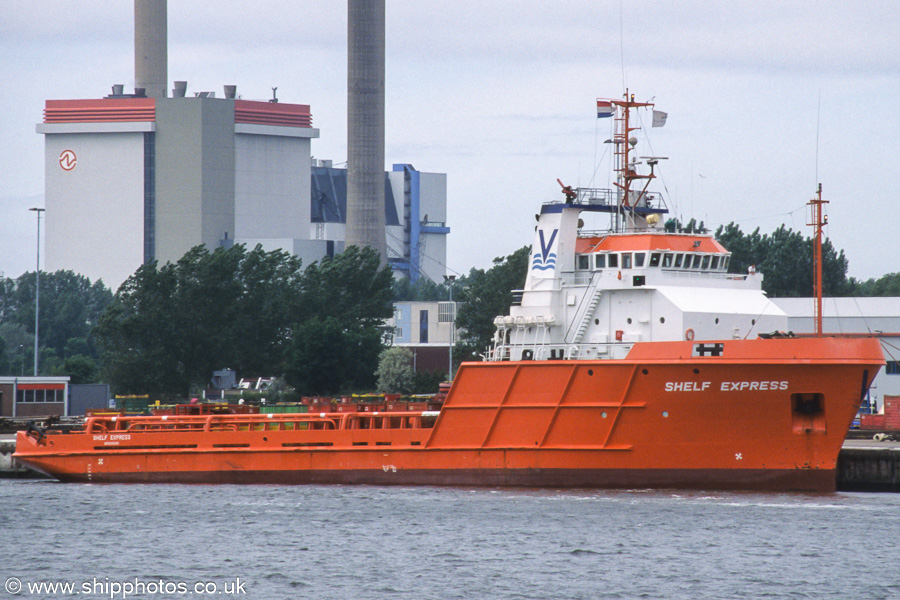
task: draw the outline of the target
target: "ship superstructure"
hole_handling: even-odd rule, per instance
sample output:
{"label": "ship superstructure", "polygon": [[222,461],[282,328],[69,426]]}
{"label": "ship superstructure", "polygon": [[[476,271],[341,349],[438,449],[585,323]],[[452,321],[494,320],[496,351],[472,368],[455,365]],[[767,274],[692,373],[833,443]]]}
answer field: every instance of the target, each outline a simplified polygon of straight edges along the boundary
{"label": "ship superstructure", "polygon": [[[654,106],[650,103],[636,102],[626,94],[626,99],[606,101],[616,108],[617,129],[612,141],[616,150],[616,189],[563,188],[564,201],[544,203],[538,216],[525,286],[516,292],[509,315],[495,318],[497,329],[488,360],[526,360],[624,358],[635,342],[688,340],[741,339],[787,328],[787,315],[767,299],[762,289],[763,275],[752,269],[746,274],[728,273],[731,253],[706,232],[677,232],[674,220],[664,227],[660,218],[669,212],[661,194],[648,192],[661,157],[632,158],[637,142],[629,116],[632,109]],[[600,232],[585,231],[582,217],[595,214],[610,215],[609,231]],[[637,173],[641,163],[650,167],[647,174]]]}

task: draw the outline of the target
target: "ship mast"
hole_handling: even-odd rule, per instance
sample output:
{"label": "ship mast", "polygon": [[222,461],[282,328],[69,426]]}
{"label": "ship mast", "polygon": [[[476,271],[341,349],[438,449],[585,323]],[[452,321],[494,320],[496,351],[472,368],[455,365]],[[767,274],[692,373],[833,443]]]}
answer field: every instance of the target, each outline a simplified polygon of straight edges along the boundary
{"label": "ship mast", "polygon": [[829,202],[822,199],[822,184],[818,183],[817,196],[808,202],[810,209],[810,220],[809,225],[815,228],[813,270],[815,301],[815,336],[820,338],[823,334],[823,316],[822,312],[823,302],[823,280],[822,247],[823,226],[827,224],[827,215],[823,215],[823,205]]}
{"label": "ship mast", "polygon": [[[631,164],[630,154],[636,141],[630,134],[641,128],[630,126],[630,112],[631,108],[651,107],[655,104],[648,102],[635,102],[633,93],[629,95],[627,88],[623,100],[610,99],[610,103],[617,107],[616,116],[616,130],[613,138],[613,142],[615,147],[617,180],[614,185],[619,189],[618,208],[616,215],[615,231],[619,232],[619,214],[623,212],[622,208],[631,209],[637,205],[649,185],[651,180],[655,178],[651,163],[651,172],[646,175],[641,175],[636,172],[635,165]],[[632,182],[646,178],[646,183],[638,196],[631,203],[631,192]]]}

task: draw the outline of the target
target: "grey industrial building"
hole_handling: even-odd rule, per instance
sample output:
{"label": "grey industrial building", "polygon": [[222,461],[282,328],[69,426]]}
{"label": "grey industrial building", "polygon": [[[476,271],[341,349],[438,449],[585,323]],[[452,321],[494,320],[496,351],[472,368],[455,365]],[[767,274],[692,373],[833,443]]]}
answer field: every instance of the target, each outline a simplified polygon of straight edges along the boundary
{"label": "grey industrial building", "polygon": [[[416,279],[420,274],[441,282],[446,263],[446,175],[420,172],[406,163],[384,174],[383,127],[383,0],[356,0],[350,4],[354,15],[349,88],[358,89],[357,80],[381,89],[381,105],[371,107],[352,100],[347,170],[311,160],[311,140],[317,137],[309,105],[240,98],[234,85],[225,85],[222,95],[213,90],[188,91],[188,82],[175,81],[171,97],[167,95],[166,1],[135,0],[135,88],[126,93],[124,85],[115,85],[106,98],[46,101],[43,121],[36,130],[45,136],[46,269],[69,269],[116,288],[142,264],[152,261],[174,262],[199,243],[211,249],[236,243],[285,250],[302,258],[305,264],[342,250],[348,232],[352,242],[374,246],[396,270]],[[380,241],[358,231],[374,223],[381,229]],[[380,59],[365,50],[373,43],[382,48]]]}

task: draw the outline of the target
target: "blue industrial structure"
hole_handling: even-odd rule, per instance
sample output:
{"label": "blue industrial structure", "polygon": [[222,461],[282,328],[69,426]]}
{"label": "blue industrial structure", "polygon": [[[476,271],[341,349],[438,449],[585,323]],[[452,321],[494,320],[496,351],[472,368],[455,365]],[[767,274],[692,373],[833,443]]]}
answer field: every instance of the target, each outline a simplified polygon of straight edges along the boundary
{"label": "blue industrial structure", "polygon": [[[393,226],[402,229],[402,237],[396,236],[397,243],[392,244],[389,233],[389,250],[388,262],[393,270],[407,276],[413,283],[427,270],[422,267],[423,252],[426,236],[430,234],[445,236],[451,231],[443,220],[430,220],[427,214],[423,214],[423,206],[430,206],[432,214],[446,214],[445,186],[440,187],[435,197],[425,197],[424,186],[434,194],[436,188],[422,185],[423,176],[434,177],[434,174],[423,174],[409,164],[394,164],[392,172],[385,173],[385,221],[389,232]],[[311,223],[316,224],[346,224],[347,198],[347,169],[335,168],[327,164],[312,167],[311,188]],[[445,257],[444,251],[436,251],[442,264]]]}

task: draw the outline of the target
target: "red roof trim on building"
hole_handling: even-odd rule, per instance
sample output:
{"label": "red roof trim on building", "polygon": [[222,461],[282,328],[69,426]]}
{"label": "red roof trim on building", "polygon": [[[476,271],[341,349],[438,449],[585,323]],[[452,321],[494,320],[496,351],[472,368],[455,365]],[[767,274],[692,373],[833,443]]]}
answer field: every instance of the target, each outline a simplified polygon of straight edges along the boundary
{"label": "red roof trim on building", "polygon": [[57,383],[21,383],[16,386],[18,390],[65,390],[65,384]]}
{"label": "red roof trim on building", "polygon": [[103,99],[75,100],[47,100],[45,104],[44,117],[44,123],[84,123],[107,122],[138,122],[155,121],[155,98],[105,98]]}
{"label": "red roof trim on building", "polygon": [[235,123],[282,126],[301,127],[309,128],[313,126],[309,105],[289,104],[243,100],[235,100]]}

